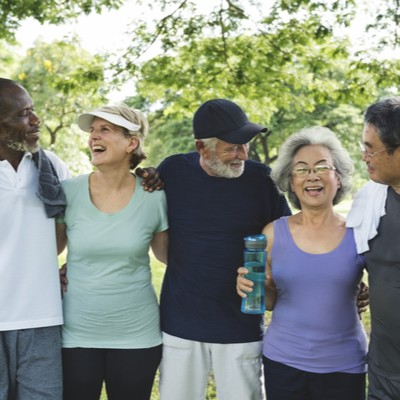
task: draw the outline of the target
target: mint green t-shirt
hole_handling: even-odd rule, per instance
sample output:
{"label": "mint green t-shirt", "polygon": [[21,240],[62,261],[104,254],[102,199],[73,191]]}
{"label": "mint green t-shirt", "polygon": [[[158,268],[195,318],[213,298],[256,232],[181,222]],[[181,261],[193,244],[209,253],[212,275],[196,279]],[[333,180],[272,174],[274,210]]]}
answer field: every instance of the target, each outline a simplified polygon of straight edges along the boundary
{"label": "mint green t-shirt", "polygon": [[143,190],[138,176],[134,193],[128,204],[116,213],[105,213],[99,210],[92,204],[89,194],[88,174],[64,181],[63,185],[67,198],[67,207],[64,219],[67,228],[68,246],[67,264],[68,290],[63,299],[64,325],[62,329],[63,347],[106,348],[147,348],[159,345],[161,341],[159,314],[157,299],[151,280],[149,249],[153,234],[168,229],[165,195],[163,191],[147,192]]}

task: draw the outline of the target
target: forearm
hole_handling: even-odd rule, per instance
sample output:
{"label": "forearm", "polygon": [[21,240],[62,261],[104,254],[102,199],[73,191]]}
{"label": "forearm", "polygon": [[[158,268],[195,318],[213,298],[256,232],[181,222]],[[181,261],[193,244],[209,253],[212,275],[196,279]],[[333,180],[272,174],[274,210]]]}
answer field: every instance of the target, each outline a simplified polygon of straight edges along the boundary
{"label": "forearm", "polygon": [[153,253],[157,259],[161,262],[165,264],[167,264],[168,245],[168,231],[161,231],[163,232],[158,232],[154,233],[153,238],[151,242],[151,246]]}
{"label": "forearm", "polygon": [[57,248],[58,254],[61,254],[64,250],[66,248],[67,240],[66,232],[66,228],[65,224],[60,223],[56,223],[56,234]]}

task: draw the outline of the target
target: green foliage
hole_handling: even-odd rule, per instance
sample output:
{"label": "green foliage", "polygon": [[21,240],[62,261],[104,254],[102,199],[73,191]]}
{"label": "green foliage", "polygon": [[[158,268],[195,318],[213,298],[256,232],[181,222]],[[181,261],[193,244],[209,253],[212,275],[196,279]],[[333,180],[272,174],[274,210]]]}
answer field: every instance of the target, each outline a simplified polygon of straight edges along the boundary
{"label": "green foliage", "polygon": [[378,40],[375,39],[373,44],[377,46],[377,48],[381,50],[390,47],[394,50],[397,48],[400,43],[400,1],[382,0],[375,3],[369,4],[375,14],[373,22],[369,23],[366,28],[367,33],[370,33],[375,36],[376,32],[384,32],[383,35],[378,36]]}
{"label": "green foliage", "polygon": [[194,145],[194,140],[192,134],[192,124],[190,119],[175,120],[161,117],[157,119],[157,114],[150,119],[151,128],[147,146],[148,161],[145,163],[152,166],[157,166],[165,157],[180,152],[184,153],[195,150]]}
{"label": "green foliage", "polygon": [[0,40],[0,76],[3,77],[10,77],[17,64],[17,60],[14,52],[10,45],[4,41]]}
{"label": "green foliage", "polygon": [[106,102],[106,95],[103,59],[99,56],[94,56],[81,48],[79,42],[75,37],[68,41],[55,41],[49,44],[41,41],[37,41],[20,63],[16,72],[15,77],[30,93],[34,101],[36,110],[41,120],[41,142],[44,147],[54,151],[66,161],[72,173],[75,174],[90,170],[91,166],[88,161],[86,146],[87,136],[75,126],[75,121],[79,114]]}
{"label": "green foliage", "polygon": [[[327,126],[338,133],[356,160],[360,160],[355,144],[361,133],[362,113],[366,105],[384,95],[398,93],[400,82],[398,57],[383,62],[376,50],[380,50],[379,46],[363,51],[353,51],[347,37],[335,34],[340,29],[350,25],[359,9],[360,2],[353,0],[330,0],[322,2],[318,0],[277,0],[269,2],[258,0],[206,2],[195,0],[158,0],[154,2],[137,2],[143,11],[145,6],[154,11],[147,13],[146,21],[133,20],[130,45],[114,65],[107,65],[114,74],[116,84],[128,79],[137,82],[137,97],[128,99],[147,112],[150,122],[150,133],[146,146],[148,158],[144,164],[156,165],[166,156],[173,153],[191,151],[193,147],[191,120],[195,109],[204,101],[214,97],[227,97],[239,103],[253,121],[268,125],[269,135],[259,135],[250,147],[250,157],[270,165],[274,162],[280,145],[286,136],[306,126],[319,124]],[[32,93],[46,132],[43,136],[43,145],[55,149],[78,171],[86,166],[87,158],[80,150],[85,146],[81,136],[74,132],[74,119],[80,112],[105,101],[104,59],[89,56],[79,49],[79,43],[73,39],[48,46],[37,43],[18,69],[18,76]],[[124,1],[71,1],[67,3],[19,0],[0,4],[1,17],[7,14],[9,23],[29,16],[53,23],[72,16],[82,9],[84,13],[118,5]],[[394,30],[399,26],[396,17],[397,3],[393,0],[384,0],[375,16],[374,37],[379,36],[379,26]],[[2,52],[1,69],[12,72],[10,55]],[[157,55],[149,58],[149,50],[157,48]],[[13,30],[3,23],[2,29],[12,34]],[[150,14],[154,16],[154,22],[147,20]]]}
{"label": "green foliage", "polygon": [[140,109],[146,113],[148,117],[150,126],[149,133],[145,144],[146,148],[147,160],[143,162],[143,166],[151,166],[155,167],[166,157],[177,152],[185,152],[194,151],[194,142],[192,134],[192,123],[191,118],[179,118],[175,115],[170,116],[163,110],[152,110],[151,101],[147,98],[139,94],[137,96],[126,98],[124,102],[131,107]]}
{"label": "green foliage", "polygon": [[167,153],[184,151],[192,140],[191,129],[176,129],[182,121],[191,119],[194,111],[203,101],[217,97],[230,98],[242,105],[252,120],[266,124],[270,130],[270,135],[259,136],[250,149],[252,158],[268,164],[274,161],[279,146],[288,135],[306,126],[318,124],[328,126],[340,135],[349,146],[349,150],[355,154],[357,150],[354,145],[361,132],[362,119],[361,114],[366,105],[376,99],[385,87],[392,88],[400,84],[399,73],[400,65],[399,61],[388,61],[384,65],[372,59],[366,61],[350,53],[348,40],[336,38],[329,30],[321,34],[320,20],[311,17],[302,20],[291,18],[276,27],[271,27],[272,22],[268,17],[264,21],[267,30],[263,34],[239,35],[234,37],[192,38],[190,42],[175,48],[173,54],[162,54],[144,62],[140,68],[136,66],[130,73],[138,75],[137,92],[151,104],[161,104],[156,116],[157,125],[153,127],[150,154],[166,148],[164,139],[169,137]]}
{"label": "green foliage", "polygon": [[4,38],[8,40],[14,40],[14,34],[20,25],[20,21],[28,18],[32,18],[43,24],[46,22],[54,24],[59,24],[71,18],[75,18],[83,13],[88,14],[92,12],[99,12],[104,9],[116,8],[122,4],[123,0],[68,0],[64,1],[54,0],[6,0],[1,2],[0,7],[0,38]]}
{"label": "green foliage", "polygon": [[[375,48],[370,51],[352,51],[349,39],[335,33],[351,24],[359,8],[359,3],[354,0],[335,1],[300,0],[296,1],[278,0],[272,2],[252,1],[241,2],[224,0],[206,7],[198,1],[180,1],[160,0],[156,3],[165,11],[164,17],[153,23],[145,22],[133,24],[131,44],[114,68],[119,79],[135,77],[139,94],[149,104],[158,104],[149,141],[151,158],[171,149],[173,153],[184,151],[192,141],[191,129],[178,129],[182,122],[191,119],[195,110],[203,101],[217,97],[226,97],[238,102],[255,122],[266,124],[270,130],[270,135],[260,135],[250,147],[250,157],[270,165],[274,161],[280,144],[290,134],[306,126],[319,124],[329,126],[344,140],[355,159],[359,159],[355,143],[361,134],[362,112],[367,105],[386,93],[397,92],[400,85],[400,64],[398,59],[381,61]],[[149,58],[145,54],[151,46],[160,47],[159,55]],[[396,4],[390,0],[385,1],[392,6],[379,12],[388,16]]]}

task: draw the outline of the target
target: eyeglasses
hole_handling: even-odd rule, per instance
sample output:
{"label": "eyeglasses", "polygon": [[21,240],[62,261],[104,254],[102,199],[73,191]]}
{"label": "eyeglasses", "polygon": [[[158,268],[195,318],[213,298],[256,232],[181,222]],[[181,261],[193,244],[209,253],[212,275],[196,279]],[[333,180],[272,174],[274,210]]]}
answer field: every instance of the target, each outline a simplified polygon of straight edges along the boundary
{"label": "eyeglasses", "polygon": [[365,146],[362,142],[358,141],[360,150],[362,153],[370,158],[372,158],[374,157],[378,154],[386,151],[392,149],[392,147],[385,148],[383,149],[372,153],[368,152]]}
{"label": "eyeglasses", "polygon": [[296,177],[303,178],[307,176],[308,176],[311,171],[318,176],[326,175],[327,174],[331,171],[335,171],[336,169],[335,167],[327,165],[318,165],[312,168],[306,167],[299,167],[292,170],[291,174]]}

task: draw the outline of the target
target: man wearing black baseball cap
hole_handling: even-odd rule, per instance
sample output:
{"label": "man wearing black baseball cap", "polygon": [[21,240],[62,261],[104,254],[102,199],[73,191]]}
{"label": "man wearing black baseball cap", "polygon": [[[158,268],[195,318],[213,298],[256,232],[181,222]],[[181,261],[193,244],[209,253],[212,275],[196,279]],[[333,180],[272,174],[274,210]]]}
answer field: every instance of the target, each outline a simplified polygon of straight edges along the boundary
{"label": "man wearing black baseball cap", "polygon": [[213,99],[202,104],[194,115],[193,124],[196,152],[174,155],[165,159],[158,168],[161,178],[164,182],[168,206],[170,237],[167,268],[163,284],[160,303],[163,338],[163,353],[160,378],[160,400],[183,400],[204,398],[209,374],[213,369],[219,400],[259,400],[263,398],[261,380],[261,355],[263,331],[263,316],[246,314],[240,311],[240,298],[235,291],[237,267],[243,264],[243,238],[248,235],[260,233],[264,224],[291,213],[285,199],[278,192],[269,176],[269,167],[248,159],[248,144],[258,133],[267,131],[266,127],[251,122],[241,107],[228,99]]}
{"label": "man wearing black baseball cap", "polygon": [[215,137],[226,142],[236,144],[245,144],[249,142],[260,132],[268,132],[267,128],[261,125],[250,122],[244,111],[235,103],[229,100],[223,99],[213,99],[202,104],[196,112],[193,119],[193,123],[194,135],[196,139],[201,139]]}

